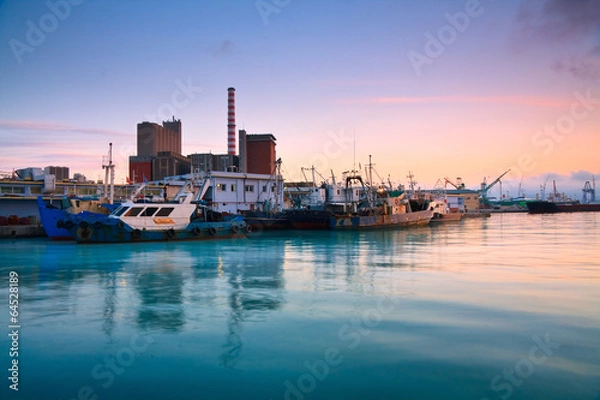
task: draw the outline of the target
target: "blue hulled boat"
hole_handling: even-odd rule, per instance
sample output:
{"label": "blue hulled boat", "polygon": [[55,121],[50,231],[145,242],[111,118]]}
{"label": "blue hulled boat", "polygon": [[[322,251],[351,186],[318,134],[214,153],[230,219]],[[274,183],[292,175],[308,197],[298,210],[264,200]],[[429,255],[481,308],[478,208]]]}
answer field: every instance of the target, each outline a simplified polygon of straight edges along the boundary
{"label": "blue hulled boat", "polygon": [[51,199],[45,200],[42,196],[38,196],[37,201],[38,209],[42,225],[48,237],[54,240],[71,240],[73,239],[68,230],[62,225],[66,221],[69,215],[85,212],[88,214],[87,218],[91,220],[104,218],[117,208],[120,204],[111,204],[101,201],[97,198],[62,197],[57,199]]}
{"label": "blue hulled boat", "polygon": [[99,217],[88,212],[84,212],[69,216],[61,224],[78,243],[109,243],[178,240],[192,240],[245,237],[247,232],[246,224],[241,216],[235,216],[225,220],[222,214],[211,210],[201,201],[196,200],[192,191],[185,189],[191,184],[187,183],[171,202],[157,203],[145,203],[125,202],[109,215]]}

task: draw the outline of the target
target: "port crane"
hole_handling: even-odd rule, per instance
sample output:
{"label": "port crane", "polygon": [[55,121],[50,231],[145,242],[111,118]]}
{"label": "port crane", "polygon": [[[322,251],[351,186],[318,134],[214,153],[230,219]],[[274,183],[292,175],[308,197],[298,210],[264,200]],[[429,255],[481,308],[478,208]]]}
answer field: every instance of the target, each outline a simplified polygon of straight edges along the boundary
{"label": "port crane", "polygon": [[480,195],[483,202],[486,203],[488,202],[487,195],[488,191],[498,183],[499,183],[504,176],[509,172],[512,170],[508,169],[491,183],[488,186],[487,184],[485,176],[481,185]]}
{"label": "port crane", "polygon": [[457,183],[452,182],[448,177],[445,177],[444,180],[445,182],[444,189],[446,188],[446,184],[448,184],[452,185],[455,189],[460,190],[465,189],[465,184],[463,183],[461,177],[457,178]]}
{"label": "port crane", "polygon": [[595,194],[595,179],[593,176],[592,183],[591,185],[589,181],[586,181],[582,190],[583,190],[583,197],[582,202],[585,203],[593,203],[596,201]]}

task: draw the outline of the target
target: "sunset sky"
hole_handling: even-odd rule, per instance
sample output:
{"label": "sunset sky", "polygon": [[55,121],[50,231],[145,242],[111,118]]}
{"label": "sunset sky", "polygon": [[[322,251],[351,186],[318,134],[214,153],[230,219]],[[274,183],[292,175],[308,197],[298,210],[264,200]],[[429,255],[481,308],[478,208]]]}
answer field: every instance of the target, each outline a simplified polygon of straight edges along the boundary
{"label": "sunset sky", "polygon": [[580,197],[583,183],[600,173],[600,0],[561,0],[527,1],[285,0],[192,1],[0,0],[0,135],[2,146],[0,172],[31,166],[63,165],[94,180],[103,176],[101,161],[113,141],[119,183],[127,174],[127,159],[136,153],[136,124],[145,120],[159,122],[174,115],[183,125],[183,153],[203,152],[227,153],[227,87],[236,87],[237,128],[253,133],[272,133],[277,139],[277,156],[282,158],[285,179],[302,180],[300,168],[314,165],[324,177],[367,164],[370,154],[380,177],[404,184],[411,170],[422,188],[432,188],[440,177],[462,178],[468,188],[477,188],[484,177],[490,182],[510,168],[502,187],[514,196],[521,181],[527,196],[534,196],[544,182],[556,179],[559,189]]}

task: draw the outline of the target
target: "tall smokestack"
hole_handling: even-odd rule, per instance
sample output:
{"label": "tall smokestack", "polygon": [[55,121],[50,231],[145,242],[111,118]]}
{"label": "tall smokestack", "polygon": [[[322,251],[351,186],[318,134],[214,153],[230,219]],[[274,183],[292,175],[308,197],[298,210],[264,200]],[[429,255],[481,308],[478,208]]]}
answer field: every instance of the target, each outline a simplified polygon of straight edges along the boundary
{"label": "tall smokestack", "polygon": [[235,112],[235,88],[231,87],[228,90],[228,151],[228,155],[236,155],[236,135]]}

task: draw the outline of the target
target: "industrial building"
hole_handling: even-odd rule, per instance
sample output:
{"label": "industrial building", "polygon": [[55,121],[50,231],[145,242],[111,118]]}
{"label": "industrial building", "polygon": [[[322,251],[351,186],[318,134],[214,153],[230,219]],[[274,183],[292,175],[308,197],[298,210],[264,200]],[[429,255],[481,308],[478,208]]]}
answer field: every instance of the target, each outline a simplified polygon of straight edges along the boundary
{"label": "industrial building", "polygon": [[276,139],[271,133],[257,134],[246,134],[245,130],[239,130],[239,156],[236,152],[235,90],[231,86],[227,91],[227,154],[198,153],[190,154],[186,157],[182,155],[182,122],[174,118],[170,121],[163,121],[162,125],[152,122],[145,121],[137,124],[137,155],[129,157],[129,178],[132,182],[153,181],[163,180],[165,177],[190,173],[208,173],[213,171],[228,172],[241,172],[255,174],[273,174],[276,166]]}
{"label": "industrial building", "polygon": [[56,181],[60,182],[61,181],[69,180],[69,168],[67,167],[51,166],[47,166],[44,170],[45,175],[46,174],[51,174],[55,176]]}
{"label": "industrial building", "polygon": [[137,125],[137,156],[130,156],[129,175],[130,180],[137,182],[144,180],[158,180],[178,172],[185,173],[190,173],[189,162],[182,154],[182,127],[181,120],[177,120],[173,117],[172,121],[163,121],[161,125],[151,122],[146,121],[142,122]]}
{"label": "industrial building", "polygon": [[188,155],[191,165],[192,171],[196,173],[203,173],[213,171],[234,172],[239,170],[239,158],[237,155],[204,153],[196,153]]}

